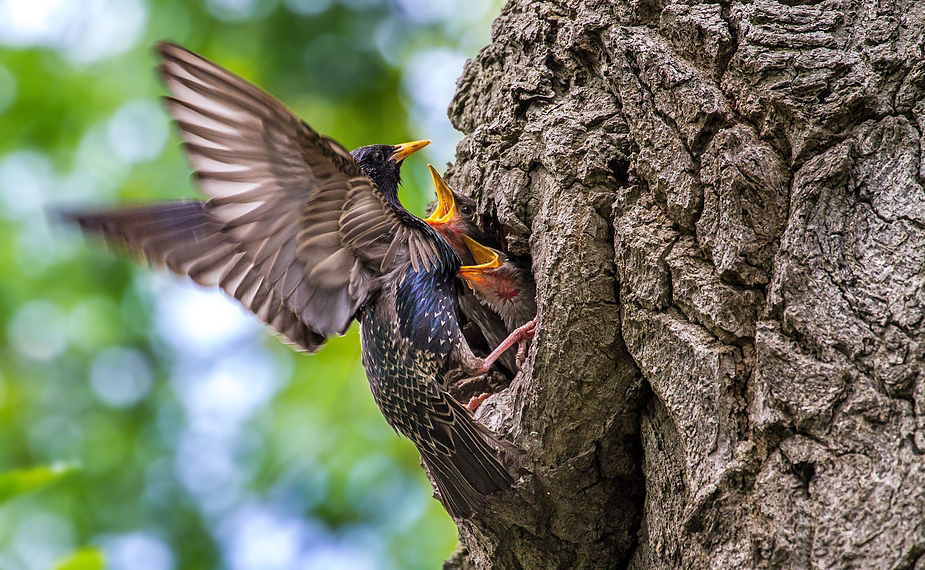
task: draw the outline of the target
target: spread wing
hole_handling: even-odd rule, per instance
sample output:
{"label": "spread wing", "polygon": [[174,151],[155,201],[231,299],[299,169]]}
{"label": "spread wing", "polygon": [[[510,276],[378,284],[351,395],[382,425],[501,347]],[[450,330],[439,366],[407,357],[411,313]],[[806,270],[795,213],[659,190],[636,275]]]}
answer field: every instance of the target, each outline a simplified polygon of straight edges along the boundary
{"label": "spread wing", "polygon": [[[306,219],[304,213],[310,198],[320,193],[327,195],[345,191],[350,181],[369,180],[346,150],[332,140],[318,134],[272,97],[225,69],[173,44],[158,44],[163,61],[159,70],[172,96],[166,102],[175,119],[202,190],[209,196],[211,212],[246,255],[246,262],[222,277],[221,286],[232,280],[260,281],[277,294],[291,311],[322,336],[345,332],[356,310],[369,294],[368,283],[353,267],[355,260],[338,249],[326,248],[323,256],[299,256],[299,241],[324,235],[335,211],[320,219]],[[318,226],[305,228],[302,224],[318,222]]]}
{"label": "spread wing", "polygon": [[223,277],[250,263],[245,252],[238,251],[235,243],[222,229],[222,224],[211,215],[208,206],[200,202],[172,202],[160,204],[97,212],[69,213],[64,216],[76,223],[86,232],[99,235],[117,246],[125,246],[134,255],[145,258],[154,265],[165,266],[176,274],[188,275],[197,283],[207,286],[219,286],[257,315],[287,341],[303,351],[314,353],[326,339],[310,328],[285,306],[280,297],[260,280],[228,280]]}
{"label": "spread wing", "polygon": [[426,230],[403,216],[386,199],[349,153],[336,142],[315,132],[274,98],[226,70],[178,46],[170,44],[158,44],[163,80],[173,96],[167,99],[203,191],[210,197],[208,208],[243,254],[230,272],[220,275],[219,284],[226,289],[233,283],[261,283],[262,290],[272,291],[301,321],[322,336],[345,332],[357,310],[377,288],[377,277],[406,261],[418,268],[436,265],[438,255]]}

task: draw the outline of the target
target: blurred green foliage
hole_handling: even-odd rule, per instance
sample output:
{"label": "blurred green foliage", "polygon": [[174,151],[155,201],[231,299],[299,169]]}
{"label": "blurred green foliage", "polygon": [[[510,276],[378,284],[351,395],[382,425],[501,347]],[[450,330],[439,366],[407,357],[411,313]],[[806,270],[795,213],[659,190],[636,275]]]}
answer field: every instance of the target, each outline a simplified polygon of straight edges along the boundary
{"label": "blurred green foliage", "polygon": [[42,466],[0,473],[0,504],[19,496],[41,488],[60,480],[76,469],[72,464],[56,464],[49,466]]}
{"label": "blurred green foliage", "polygon": [[[436,2],[421,0],[0,0],[0,453],[0,500],[52,480],[59,483],[0,505],[0,569],[9,570],[106,567],[116,570],[370,568],[436,568],[455,546],[455,527],[432,495],[413,446],[393,434],[374,405],[360,364],[356,331],[333,340],[315,356],[296,355],[230,304],[161,272],[139,267],[55,223],[49,208],[198,196],[177,140],[157,99],[163,92],[155,77],[151,43],[169,38],[228,67],[281,99],[315,128],[349,147],[433,137],[435,145],[405,163],[403,201],[419,215],[432,195],[424,164],[451,158],[455,140],[443,114],[464,59],[487,41],[490,20],[500,8],[499,0]],[[42,467],[78,462],[81,470]]]}
{"label": "blurred green foliage", "polygon": [[76,551],[57,563],[54,570],[101,570],[105,567],[103,555],[97,550],[89,548],[83,548]]}

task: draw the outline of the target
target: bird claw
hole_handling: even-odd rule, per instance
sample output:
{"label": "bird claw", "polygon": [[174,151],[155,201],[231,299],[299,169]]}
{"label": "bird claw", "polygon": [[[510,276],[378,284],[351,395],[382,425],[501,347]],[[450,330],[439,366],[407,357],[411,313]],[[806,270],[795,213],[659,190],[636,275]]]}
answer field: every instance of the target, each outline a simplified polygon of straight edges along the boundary
{"label": "bird claw", "polygon": [[487,393],[482,393],[476,397],[471,397],[466,407],[470,412],[473,412],[491,395]]}
{"label": "bird claw", "polygon": [[532,320],[523,326],[525,327],[524,337],[519,340],[515,361],[518,369],[522,369],[526,359],[527,340],[535,336],[537,321],[536,317]]}
{"label": "bird claw", "polygon": [[516,355],[515,360],[518,370],[521,370],[526,360],[526,352],[527,344],[526,340],[521,340],[518,345],[518,349]]}

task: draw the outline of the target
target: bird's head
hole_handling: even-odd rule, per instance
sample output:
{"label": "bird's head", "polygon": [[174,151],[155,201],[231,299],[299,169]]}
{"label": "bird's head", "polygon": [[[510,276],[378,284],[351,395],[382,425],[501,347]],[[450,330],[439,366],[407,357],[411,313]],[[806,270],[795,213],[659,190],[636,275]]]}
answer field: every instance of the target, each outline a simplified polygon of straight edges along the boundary
{"label": "bird's head", "polygon": [[459,268],[459,275],[474,290],[479,291],[494,286],[503,273],[504,264],[506,257],[502,252],[484,246],[468,236],[463,234],[462,239],[476,263]]}
{"label": "bird's head", "polygon": [[430,140],[420,140],[396,145],[384,145],[380,144],[364,146],[351,151],[351,154],[363,170],[376,184],[385,195],[396,194],[400,180],[400,170],[403,160],[420,149],[430,144]]}
{"label": "bird's head", "polygon": [[469,251],[462,239],[464,235],[470,236],[477,241],[486,241],[486,236],[476,221],[476,201],[469,197],[455,194],[432,166],[428,165],[432,176],[437,197],[437,206],[425,221],[448,241],[460,257],[465,261],[469,258]]}
{"label": "bird's head", "polygon": [[536,293],[532,278],[524,274],[524,269],[500,251],[480,244],[468,236],[463,236],[463,240],[475,261],[474,265],[462,266],[458,271],[459,275],[483,302],[487,304],[504,319],[506,325],[511,328],[518,326],[536,315],[535,297]]}

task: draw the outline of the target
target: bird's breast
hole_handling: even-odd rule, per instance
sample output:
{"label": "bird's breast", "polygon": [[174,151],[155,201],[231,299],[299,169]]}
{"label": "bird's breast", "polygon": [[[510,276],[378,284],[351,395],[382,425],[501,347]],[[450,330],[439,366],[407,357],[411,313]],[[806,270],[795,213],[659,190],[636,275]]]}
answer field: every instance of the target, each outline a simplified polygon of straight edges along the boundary
{"label": "bird's breast", "polygon": [[443,358],[449,355],[460,334],[458,319],[458,302],[456,288],[451,276],[442,275],[438,272],[418,272],[410,271],[395,284],[395,302],[396,314],[400,334],[411,342],[419,350],[426,351]]}

